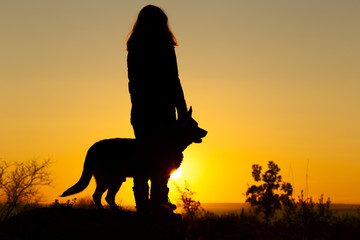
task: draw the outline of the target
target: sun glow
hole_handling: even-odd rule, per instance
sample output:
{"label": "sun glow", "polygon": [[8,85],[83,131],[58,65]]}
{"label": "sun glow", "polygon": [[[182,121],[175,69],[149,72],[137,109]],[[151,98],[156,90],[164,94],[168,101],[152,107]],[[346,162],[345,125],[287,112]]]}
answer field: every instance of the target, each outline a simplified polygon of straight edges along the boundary
{"label": "sun glow", "polygon": [[180,178],[181,177],[183,172],[182,167],[180,167],[172,173],[170,177],[171,180],[175,180]]}

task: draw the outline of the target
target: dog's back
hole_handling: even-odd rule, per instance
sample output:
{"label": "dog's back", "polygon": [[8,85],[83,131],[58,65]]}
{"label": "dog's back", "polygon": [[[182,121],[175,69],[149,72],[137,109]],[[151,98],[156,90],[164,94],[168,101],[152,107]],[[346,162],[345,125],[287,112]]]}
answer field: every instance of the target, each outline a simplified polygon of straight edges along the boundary
{"label": "dog's back", "polygon": [[138,150],[137,144],[135,139],[121,138],[115,138],[109,139],[102,140],[96,143],[89,149],[88,153],[91,157],[91,161],[93,162],[93,174],[96,179],[106,179],[115,177],[119,177],[123,178],[128,177],[133,177],[134,172],[133,171],[135,163],[134,158],[137,158]]}

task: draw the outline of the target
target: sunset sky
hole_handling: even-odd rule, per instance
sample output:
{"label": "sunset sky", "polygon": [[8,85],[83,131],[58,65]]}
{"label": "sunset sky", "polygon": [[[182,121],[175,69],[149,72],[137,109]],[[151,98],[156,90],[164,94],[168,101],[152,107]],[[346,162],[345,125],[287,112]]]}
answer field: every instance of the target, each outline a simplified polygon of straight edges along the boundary
{"label": "sunset sky", "polygon": [[[180,45],[176,50],[180,77],[188,106],[193,106],[193,115],[201,127],[209,132],[203,143],[191,145],[185,152],[181,175],[173,180],[181,187],[186,179],[197,199],[203,202],[244,202],[247,186],[254,183],[251,176],[251,165],[257,163],[266,166],[270,159],[279,165],[284,180],[293,184],[296,197],[303,188],[316,200],[323,194],[335,203],[360,203],[360,0],[304,0],[300,1],[278,0],[181,0],[138,1],[130,0],[52,0],[10,1],[0,0],[0,159],[8,162],[50,158],[53,162],[51,171],[55,180],[52,187],[44,188],[45,201],[51,202],[79,179],[87,149],[95,142],[101,139],[117,137],[134,137],[130,121],[130,99],[128,85],[125,42],[139,11],[146,4],[161,6],[168,15],[170,25]],[[117,194],[117,202],[126,205],[134,205],[130,178]],[[69,198],[92,195],[95,187],[93,183],[82,193]],[[170,181],[171,201],[176,202],[176,189]]]}

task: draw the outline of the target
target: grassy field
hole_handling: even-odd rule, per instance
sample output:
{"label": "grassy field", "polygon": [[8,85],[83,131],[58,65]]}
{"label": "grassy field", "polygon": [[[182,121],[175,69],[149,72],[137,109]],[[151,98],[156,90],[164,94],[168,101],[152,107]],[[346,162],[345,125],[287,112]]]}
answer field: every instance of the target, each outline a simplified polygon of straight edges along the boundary
{"label": "grassy field", "polygon": [[348,206],[337,206],[337,210],[330,210],[333,214],[321,217],[316,215],[304,217],[298,216],[292,216],[292,218],[278,217],[269,224],[265,223],[260,216],[253,213],[249,210],[218,215],[204,211],[200,212],[193,216],[185,215],[176,215],[171,217],[157,216],[140,217],[134,211],[128,210],[113,211],[109,210],[98,210],[78,207],[70,205],[59,204],[51,207],[38,207],[23,211],[0,224],[0,239],[4,240],[11,239],[73,239],[81,237],[80,239],[184,239],[220,239],[338,239],[357,239],[360,235],[360,210],[356,209],[345,211]]}
{"label": "grassy field", "polygon": [[[240,213],[243,208],[245,211],[249,211],[251,209],[250,204],[246,203],[201,203],[202,207],[206,210],[216,214],[221,215],[231,213]],[[342,204],[332,203],[330,206],[330,210],[335,214],[355,214],[355,216],[359,210],[360,212],[360,204]]]}

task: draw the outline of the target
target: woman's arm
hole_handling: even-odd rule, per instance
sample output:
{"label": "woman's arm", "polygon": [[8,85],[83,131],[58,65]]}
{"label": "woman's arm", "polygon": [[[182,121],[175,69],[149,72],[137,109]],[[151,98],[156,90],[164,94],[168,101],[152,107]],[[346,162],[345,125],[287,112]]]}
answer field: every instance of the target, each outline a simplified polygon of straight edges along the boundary
{"label": "woman's arm", "polygon": [[187,112],[187,107],[185,99],[178,72],[177,61],[175,52],[174,48],[172,48],[171,57],[172,69],[174,73],[174,94],[175,106],[177,110],[178,116],[180,118],[182,118],[186,116]]}

